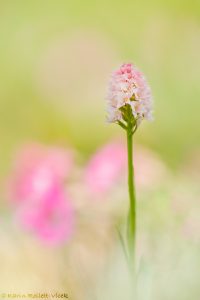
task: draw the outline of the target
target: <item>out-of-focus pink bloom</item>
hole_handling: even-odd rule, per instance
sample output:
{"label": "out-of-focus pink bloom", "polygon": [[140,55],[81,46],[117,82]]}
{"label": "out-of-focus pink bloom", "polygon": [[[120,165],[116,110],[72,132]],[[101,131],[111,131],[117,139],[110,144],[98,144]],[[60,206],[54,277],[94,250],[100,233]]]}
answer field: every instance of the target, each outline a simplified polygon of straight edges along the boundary
{"label": "out-of-focus pink bloom", "polygon": [[56,245],[61,243],[69,239],[73,233],[74,227],[74,214],[69,196],[64,193],[61,187],[57,186],[51,193],[44,198],[37,202],[31,201],[20,206],[17,211],[17,216],[22,226],[33,233],[47,245]]}
{"label": "out-of-focus pink bloom", "polygon": [[14,172],[13,187],[12,185],[13,199],[20,201],[24,201],[27,199],[44,197],[47,194],[51,193],[51,189],[54,185],[59,183],[63,181],[65,177],[69,175],[73,162],[72,153],[61,148],[55,147],[49,147],[37,144],[29,144],[22,149],[16,158],[16,164]]}
{"label": "out-of-focus pink bloom", "polygon": [[12,199],[15,199],[16,211],[16,215],[25,228],[33,232],[46,243],[51,244],[55,244],[63,241],[69,238],[73,230],[73,222],[74,216],[69,197],[64,192],[64,180],[69,174],[72,164],[72,158],[71,153],[61,148],[43,146],[38,144],[25,146],[16,158],[16,164],[12,180],[11,189]]}
{"label": "out-of-focus pink bloom", "polygon": [[126,163],[126,150],[122,144],[118,142],[113,142],[106,145],[102,148],[96,152],[89,162],[86,169],[85,177],[86,183],[90,190],[95,193],[102,193],[106,192],[111,188],[118,178],[125,167]]}
{"label": "out-of-focus pink bloom", "polygon": [[143,74],[132,64],[128,63],[129,64],[123,64],[120,68],[113,72],[109,84],[108,97],[108,122],[115,122],[122,119],[120,108],[127,104],[131,105],[133,115],[136,119],[139,125],[142,119],[152,120],[152,97],[151,93],[150,88]]}
{"label": "out-of-focus pink bloom", "polygon": [[[112,142],[102,147],[97,153],[93,155],[87,166],[85,176],[87,187],[98,196],[98,193],[101,194],[106,192],[116,184],[119,177],[123,177],[126,178],[127,163],[127,159],[126,148],[124,144],[117,142]],[[157,185],[161,183],[164,178],[166,178],[168,173],[165,165],[159,157],[151,151],[140,146],[135,146],[133,155],[134,159],[134,175],[137,187],[139,188],[153,188]]]}

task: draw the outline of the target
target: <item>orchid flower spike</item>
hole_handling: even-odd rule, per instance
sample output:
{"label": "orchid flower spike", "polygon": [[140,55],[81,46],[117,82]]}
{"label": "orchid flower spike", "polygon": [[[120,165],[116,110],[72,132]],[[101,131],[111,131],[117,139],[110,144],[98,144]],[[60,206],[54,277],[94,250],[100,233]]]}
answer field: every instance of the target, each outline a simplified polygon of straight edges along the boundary
{"label": "orchid flower spike", "polygon": [[132,132],[134,132],[143,119],[149,120],[149,121],[153,119],[152,114],[153,109],[152,108],[152,97],[150,88],[143,74],[132,64],[128,63],[129,64],[123,64],[120,68],[113,72],[109,84],[107,100],[108,100],[108,117],[107,115],[108,122],[117,123],[126,130],[128,125],[132,127]]}

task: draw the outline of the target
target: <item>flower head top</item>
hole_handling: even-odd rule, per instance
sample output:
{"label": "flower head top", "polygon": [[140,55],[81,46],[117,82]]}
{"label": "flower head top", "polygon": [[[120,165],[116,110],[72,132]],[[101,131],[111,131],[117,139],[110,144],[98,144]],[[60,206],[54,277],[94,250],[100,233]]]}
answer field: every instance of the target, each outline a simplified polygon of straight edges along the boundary
{"label": "flower head top", "polygon": [[138,125],[143,119],[152,120],[152,99],[151,92],[150,88],[143,75],[135,66],[129,63],[130,64],[123,64],[118,70],[114,71],[112,75],[109,83],[108,102],[108,122],[114,122],[119,123],[122,121],[128,122],[127,117],[130,119],[131,116],[132,122]]}

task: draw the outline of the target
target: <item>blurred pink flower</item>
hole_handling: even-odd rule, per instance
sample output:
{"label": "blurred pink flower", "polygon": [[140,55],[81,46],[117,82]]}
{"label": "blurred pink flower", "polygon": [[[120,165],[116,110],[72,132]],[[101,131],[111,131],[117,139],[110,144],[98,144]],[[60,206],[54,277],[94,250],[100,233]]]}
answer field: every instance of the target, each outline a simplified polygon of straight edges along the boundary
{"label": "blurred pink flower", "polygon": [[104,146],[93,155],[86,168],[85,177],[86,184],[92,192],[97,193],[103,193],[108,191],[113,185],[116,181],[119,176],[120,176],[121,172],[125,167],[126,163],[126,150],[122,144],[118,142],[113,142]]}
{"label": "blurred pink flower", "polygon": [[17,211],[17,216],[22,226],[33,233],[47,245],[57,245],[69,239],[73,233],[74,227],[74,215],[73,210],[70,199],[68,195],[64,194],[63,189],[59,186],[55,186],[51,193],[44,198],[37,202],[33,201],[20,206]]}
{"label": "blurred pink flower", "polygon": [[150,88],[143,74],[132,64],[128,63],[120,66],[120,68],[113,72],[109,84],[108,97],[108,122],[115,122],[122,119],[120,108],[127,104],[131,106],[133,115],[140,124],[142,119],[152,120],[152,97]]}
{"label": "blurred pink flower", "polygon": [[64,192],[64,179],[69,175],[73,162],[71,152],[65,150],[61,148],[49,147],[37,144],[32,144],[24,147],[18,154],[16,158],[16,164],[13,177],[11,181],[11,190],[12,198],[15,202],[16,208],[16,213],[17,217],[26,229],[30,230],[45,242],[49,244],[55,244],[63,241],[69,238],[73,230],[73,212],[69,197]]}
{"label": "blurred pink flower", "polygon": [[[116,184],[119,177],[124,177],[125,179],[127,166],[126,163],[126,159],[127,155],[125,145],[119,142],[111,142],[103,147],[95,153],[89,162],[86,168],[85,177],[86,184],[90,191],[94,192],[98,197],[98,193],[102,194],[107,192]],[[155,153],[148,149],[144,148],[140,146],[136,146],[134,149],[134,167],[135,179],[138,189],[143,188],[153,188],[161,183],[165,179],[167,178],[168,172],[167,168],[163,162]]]}
{"label": "blurred pink flower", "polygon": [[43,197],[47,194],[51,193],[51,190],[54,185],[59,183],[63,181],[65,177],[69,175],[73,162],[72,153],[61,148],[55,147],[49,147],[38,144],[28,144],[19,152],[16,158],[16,163],[14,171],[14,177],[12,181],[13,185],[12,184],[13,199],[17,201],[25,201],[26,199]]}

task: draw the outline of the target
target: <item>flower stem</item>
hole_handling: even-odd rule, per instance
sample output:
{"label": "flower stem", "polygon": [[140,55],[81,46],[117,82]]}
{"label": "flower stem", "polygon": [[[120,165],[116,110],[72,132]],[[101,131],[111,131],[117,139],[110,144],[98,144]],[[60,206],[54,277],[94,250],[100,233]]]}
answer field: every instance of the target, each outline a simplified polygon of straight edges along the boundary
{"label": "flower stem", "polygon": [[133,152],[132,137],[133,137],[131,124],[128,124],[127,133],[127,141],[128,161],[128,182],[129,194],[130,206],[128,222],[128,241],[129,255],[131,268],[134,273],[135,267],[135,249],[136,229],[136,199],[135,195],[134,178],[133,157]]}

